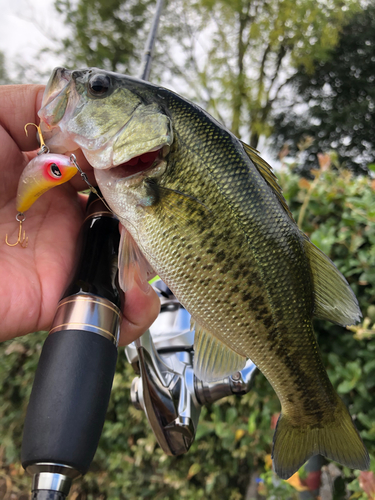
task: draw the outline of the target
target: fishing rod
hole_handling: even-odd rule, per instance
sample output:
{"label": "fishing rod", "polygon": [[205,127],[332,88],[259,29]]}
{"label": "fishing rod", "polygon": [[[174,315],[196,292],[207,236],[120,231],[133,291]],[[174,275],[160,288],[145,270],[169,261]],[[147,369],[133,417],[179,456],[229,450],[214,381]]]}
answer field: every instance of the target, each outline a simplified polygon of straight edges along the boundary
{"label": "fishing rod", "polygon": [[163,8],[164,0],[157,0],[156,9],[153,20],[151,28],[145,46],[139,74],[139,78],[143,80],[148,81],[149,79],[153,54],[154,49],[158,30],[160,18]]}
{"label": "fishing rod", "polygon": [[[36,373],[25,420],[21,456],[22,465],[33,477],[32,500],[64,500],[68,494],[73,480],[87,472],[95,454],[103,427],[110,396],[116,364],[124,295],[118,284],[118,253],[120,238],[118,227],[118,220],[97,195],[91,193],[86,207],[86,218],[80,230],[80,250],[76,272],[58,305],[52,325],[42,350]],[[144,80],[149,78],[153,50],[164,0],[158,0],[152,24],[145,48],[140,75]]]}

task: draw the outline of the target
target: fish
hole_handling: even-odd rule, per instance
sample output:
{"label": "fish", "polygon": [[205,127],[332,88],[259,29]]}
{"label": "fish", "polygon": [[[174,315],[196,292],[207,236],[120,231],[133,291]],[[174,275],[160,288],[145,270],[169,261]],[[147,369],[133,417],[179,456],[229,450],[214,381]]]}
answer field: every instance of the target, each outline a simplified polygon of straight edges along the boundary
{"label": "fish", "polygon": [[23,171],[19,180],[16,198],[16,205],[18,212],[22,213],[28,210],[42,194],[54,187],[62,184],[68,181],[77,173],[77,169],[67,156],[59,154],[45,153],[35,157],[28,163]]}
{"label": "fish", "polygon": [[369,468],[369,455],[346,407],[332,386],[322,361],[313,327],[313,318],[322,318],[344,326],[358,322],[362,316],[357,300],[346,280],[333,263],[297,226],[272,169],[255,150],[242,142],[203,109],[168,89],[135,78],[93,68],[72,71],[58,67],[53,73],[46,88],[39,114],[44,137],[49,149],[61,153],[79,148],[93,167],[97,183],[105,199],[126,230],[120,265],[126,267],[136,260],[145,273],[156,272],[190,313],[195,327],[194,372],[199,379],[209,382],[224,378],[243,368],[247,359],[251,359],[270,382],[281,403],[281,410],[274,436],[272,454],[274,470],[283,479],[290,478],[312,455],[321,454],[350,468],[363,470]]}

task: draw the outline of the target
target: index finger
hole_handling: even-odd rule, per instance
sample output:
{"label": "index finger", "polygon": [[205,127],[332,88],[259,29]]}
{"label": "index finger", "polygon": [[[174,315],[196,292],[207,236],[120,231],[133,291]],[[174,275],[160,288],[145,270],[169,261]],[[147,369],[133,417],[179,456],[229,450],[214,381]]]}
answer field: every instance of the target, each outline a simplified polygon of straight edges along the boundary
{"label": "index finger", "polygon": [[36,138],[36,134],[30,130],[30,133],[26,136],[24,128],[25,124],[30,123],[39,123],[39,119],[37,115],[41,105],[43,93],[45,87],[41,85],[4,85],[0,87],[0,124],[9,134],[16,143],[21,151],[31,151],[37,149],[39,145]]}

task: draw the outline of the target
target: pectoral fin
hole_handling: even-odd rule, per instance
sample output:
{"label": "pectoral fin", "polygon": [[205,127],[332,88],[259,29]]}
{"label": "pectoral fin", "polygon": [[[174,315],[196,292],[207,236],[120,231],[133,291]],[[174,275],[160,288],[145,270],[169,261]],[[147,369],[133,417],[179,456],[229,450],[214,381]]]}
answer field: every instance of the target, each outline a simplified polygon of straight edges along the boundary
{"label": "pectoral fin", "polygon": [[201,328],[196,323],[194,346],[194,374],[201,380],[207,382],[211,382],[222,379],[238,371],[243,369],[246,363],[246,357],[240,355],[219,340],[210,333]]}
{"label": "pectoral fin", "polygon": [[121,289],[125,292],[132,288],[135,279],[142,284],[147,282],[155,276],[156,274],[133,239],[130,233],[126,230],[124,226],[121,226],[121,235],[118,260],[119,274],[119,282]]}
{"label": "pectoral fin", "polygon": [[309,259],[313,279],[315,306],[314,315],[319,318],[328,320],[335,323],[345,326],[354,324],[361,320],[362,315],[356,298],[348,283],[342,274],[338,270],[332,261],[320,250],[303,234],[305,251]]}

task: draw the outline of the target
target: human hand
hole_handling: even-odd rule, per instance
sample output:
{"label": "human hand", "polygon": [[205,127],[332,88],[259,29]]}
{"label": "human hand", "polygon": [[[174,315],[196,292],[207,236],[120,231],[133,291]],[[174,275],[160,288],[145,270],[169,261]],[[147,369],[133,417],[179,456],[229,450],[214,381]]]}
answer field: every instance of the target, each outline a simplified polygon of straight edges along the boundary
{"label": "human hand", "polygon": [[[35,134],[25,135],[24,129],[25,123],[39,123],[37,113],[41,104],[44,87],[39,85],[16,85],[12,86],[0,86],[0,150],[1,154],[0,171],[0,341],[5,340],[35,331],[48,329],[53,319],[57,304],[69,281],[77,254],[76,244],[78,233],[84,217],[84,208],[87,197],[77,192],[88,188],[78,174],[68,183],[57,187],[42,195],[26,213],[26,219],[23,226],[29,239],[27,249],[23,248],[19,245],[12,247],[6,246],[4,235],[8,234],[9,242],[14,243],[17,239],[19,225],[16,219],[16,195],[19,178],[26,165],[36,154],[38,146]],[[156,318],[160,308],[159,298],[150,286],[147,291],[143,290],[134,282],[133,287],[126,294],[121,330],[120,345],[126,345],[142,334]],[[91,183],[95,183],[92,169],[79,152],[75,152],[80,166],[86,173]]]}

